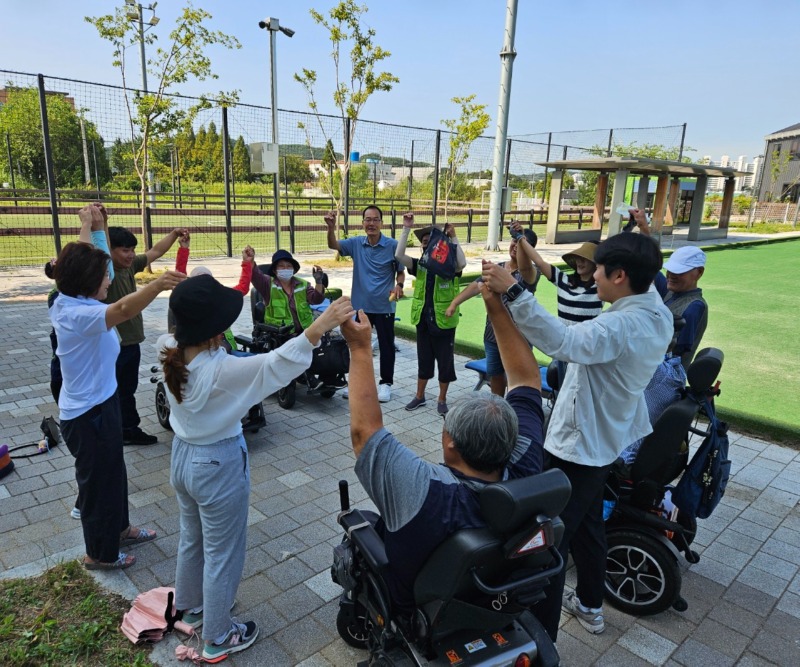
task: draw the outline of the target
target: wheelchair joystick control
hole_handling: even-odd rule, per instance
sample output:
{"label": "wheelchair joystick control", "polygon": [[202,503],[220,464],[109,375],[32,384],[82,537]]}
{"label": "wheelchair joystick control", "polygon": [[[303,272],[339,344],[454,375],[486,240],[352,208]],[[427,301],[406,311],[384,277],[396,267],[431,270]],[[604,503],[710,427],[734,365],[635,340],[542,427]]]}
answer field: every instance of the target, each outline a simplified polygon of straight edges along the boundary
{"label": "wheelchair joystick control", "polygon": [[340,503],[340,507],[342,512],[346,512],[350,510],[349,489],[347,480],[340,480],[339,483]]}

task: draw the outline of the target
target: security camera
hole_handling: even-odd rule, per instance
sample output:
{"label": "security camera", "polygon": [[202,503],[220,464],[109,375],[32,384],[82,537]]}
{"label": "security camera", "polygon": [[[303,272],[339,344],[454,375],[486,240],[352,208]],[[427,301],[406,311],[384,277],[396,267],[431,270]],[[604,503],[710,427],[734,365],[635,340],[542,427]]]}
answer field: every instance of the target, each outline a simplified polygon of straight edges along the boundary
{"label": "security camera", "polygon": [[258,24],[259,28],[264,29],[268,29],[269,25],[268,23],[262,20],[258,22]]}
{"label": "security camera", "polygon": [[289,28],[285,27],[282,26],[280,29],[287,37],[292,38],[295,33],[295,31]]}

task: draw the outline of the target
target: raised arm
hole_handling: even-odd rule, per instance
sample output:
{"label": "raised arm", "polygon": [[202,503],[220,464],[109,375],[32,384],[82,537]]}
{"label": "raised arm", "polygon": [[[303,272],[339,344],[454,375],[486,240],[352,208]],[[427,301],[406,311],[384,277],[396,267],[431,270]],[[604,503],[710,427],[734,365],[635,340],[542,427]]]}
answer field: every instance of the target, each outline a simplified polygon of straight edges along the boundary
{"label": "raised arm", "polygon": [[190,235],[188,231],[184,235],[179,238],[179,247],[176,258],[175,270],[182,273],[187,273],[187,267],[190,254]]}
{"label": "raised arm", "polygon": [[324,215],[324,221],[327,227],[327,243],[329,248],[340,252],[339,242],[336,236],[336,231],[335,227],[336,223],[336,215],[332,212]]}
{"label": "raised arm", "polygon": [[451,223],[445,223],[444,232],[450,240],[450,242],[456,245],[456,271],[459,272],[465,268],[467,263],[466,258],[457,236],[455,226]]}
{"label": "raised arm", "polygon": [[186,275],[173,271],[167,271],[158,278],[136,291],[111,304],[106,310],[105,319],[107,328],[109,329],[132,318],[142,312],[156,297],[160,292],[172,289],[185,279]]}
{"label": "raised arm", "polygon": [[508,382],[508,391],[516,387],[525,386],[541,389],[541,377],[538,364],[527,342],[518,329],[507,310],[503,305],[500,296],[490,290],[486,283],[481,283],[481,292],[484,300],[484,304],[495,334],[502,362],[505,369]]}
{"label": "raised arm", "polygon": [[238,284],[233,288],[245,296],[249,293],[249,289],[254,265],[254,251],[252,247],[248,245],[242,250],[242,258],[240,278]]}
{"label": "raised arm", "polygon": [[548,281],[552,281],[553,269],[552,265],[545,261],[541,256],[527,241],[523,235],[518,241],[518,249],[517,262],[521,269],[522,264],[521,257],[527,257]]}
{"label": "raised arm", "polygon": [[152,263],[164,255],[178,239],[188,233],[187,228],[176,228],[164,237],[145,253],[148,263]]}
{"label": "raised arm", "polygon": [[348,379],[348,397],[351,416],[351,441],[354,452],[357,458],[371,436],[383,427],[382,413],[378,399],[373,370],[371,343],[371,326],[362,309],[358,314],[358,322],[349,319],[342,324],[341,329],[350,349],[350,363]]}
{"label": "raised arm", "polygon": [[319,301],[315,301],[312,303],[321,303],[325,295],[325,273],[319,265],[313,265],[312,270],[312,276],[314,280],[314,285],[312,289],[321,297]]}
{"label": "raised arm", "polygon": [[395,254],[395,259],[407,269],[411,270],[413,266],[413,259],[405,253],[406,251],[409,234],[413,226],[414,221],[414,217],[413,213],[406,213],[403,217],[403,225]]}
{"label": "raised arm", "polygon": [[527,285],[535,285],[537,281],[537,274],[530,256],[523,252],[519,252],[520,245],[523,241],[527,244],[521,225],[518,221],[513,221],[511,224],[517,244],[517,251],[516,262],[522,278]]}

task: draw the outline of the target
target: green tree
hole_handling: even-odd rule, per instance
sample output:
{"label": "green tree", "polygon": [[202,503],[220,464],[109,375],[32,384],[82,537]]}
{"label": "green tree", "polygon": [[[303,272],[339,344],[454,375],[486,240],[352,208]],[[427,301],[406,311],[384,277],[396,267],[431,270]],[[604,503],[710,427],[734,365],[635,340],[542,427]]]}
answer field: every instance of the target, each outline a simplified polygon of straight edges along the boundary
{"label": "green tree", "polygon": [[[377,31],[362,24],[362,16],[369,10],[366,5],[359,6],[354,0],[341,0],[331,8],[326,16],[314,9],[309,10],[313,20],[325,29],[332,45],[331,55],[334,65],[335,88],[333,92],[333,101],[342,119],[344,156],[343,178],[350,172],[350,156],[360,116],[364,106],[373,93],[390,91],[395,83],[400,82],[397,77],[388,72],[376,72],[376,66],[391,56],[389,52],[373,42]],[[315,70],[303,68],[301,73],[297,73],[293,76],[306,90],[310,110],[314,113],[320,129],[326,140],[326,147],[330,138],[319,114],[319,106],[316,94],[317,74]],[[337,210],[341,209],[343,192],[335,190],[335,178],[328,185],[330,194]],[[349,47],[349,66],[345,64],[343,51]],[[350,132],[348,137],[344,127],[349,119]],[[301,122],[300,129],[305,129]]]}
{"label": "green tree", "polygon": [[[38,90],[34,88],[13,88],[9,86],[7,102],[0,108],[0,135],[5,143],[6,132],[10,138],[12,161],[16,171],[26,183],[34,187],[43,188],[47,186],[47,178],[43,145]],[[57,187],[84,187],[86,179],[80,116],[71,103],[61,94],[47,92],[46,97],[54,173]],[[90,158],[90,179],[94,180],[92,141],[96,152],[99,179],[104,183],[109,177],[108,159],[103,148],[104,143],[93,122],[83,119],[84,131]]]}
{"label": "green tree", "polygon": [[[116,9],[114,14],[84,18],[97,29],[99,36],[113,45],[113,65],[120,71],[129,124],[133,163],[140,182],[142,227],[145,232],[150,146],[154,137],[168,137],[186,127],[200,109],[210,107],[210,100],[204,96],[199,103],[183,109],[170,94],[178,86],[192,80],[202,81],[219,78],[213,72],[207,51],[210,46],[219,45],[227,49],[241,48],[237,39],[220,31],[210,31],[205,23],[213,17],[207,11],[193,7],[189,1],[181,11],[174,29],[170,32],[166,48],[156,47],[156,55],[147,61],[147,70],[157,83],[153,91],[147,92],[129,89],[126,52],[136,53],[136,49],[131,49],[139,40],[138,32],[127,16],[126,6]],[[217,93],[217,101],[221,104],[231,104],[238,96],[234,93]],[[151,30],[144,37],[146,44],[151,47],[155,46],[156,34]],[[147,234],[143,233],[146,250],[147,246]]]}
{"label": "green tree", "polygon": [[321,165],[327,173],[338,168],[337,159],[332,140],[328,138],[321,159]]}
{"label": "green tree", "polygon": [[241,134],[235,142],[232,152],[232,158],[231,162],[234,178],[237,182],[252,182],[253,178],[250,168],[250,159],[247,147]]}
{"label": "green tree", "polygon": [[[489,114],[485,111],[486,105],[473,103],[476,95],[472,94],[466,97],[453,97],[451,101],[459,107],[459,117],[455,119],[448,119],[440,122],[450,131],[447,165],[443,175],[444,203],[444,213],[447,218],[449,200],[456,184],[459,169],[463,167],[469,157],[469,149],[476,139],[481,136],[488,126],[490,119]],[[463,186],[466,179],[462,178]]]}

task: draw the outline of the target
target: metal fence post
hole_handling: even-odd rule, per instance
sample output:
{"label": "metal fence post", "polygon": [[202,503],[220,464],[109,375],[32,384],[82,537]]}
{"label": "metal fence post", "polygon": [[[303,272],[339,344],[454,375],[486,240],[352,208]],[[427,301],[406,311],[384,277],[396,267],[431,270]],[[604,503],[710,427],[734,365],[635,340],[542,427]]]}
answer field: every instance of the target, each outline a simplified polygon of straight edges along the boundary
{"label": "metal fence post", "polygon": [[613,132],[614,132],[613,128],[609,130],[609,136],[608,140],[607,151],[606,150],[607,157],[612,157],[613,149],[612,151],[613,141]]}
{"label": "metal fence post", "polygon": [[434,172],[432,200],[432,224],[436,223],[438,200],[438,192],[439,178],[440,162],[441,130],[436,130],[435,149]]}
{"label": "metal fence post", "polygon": [[227,256],[232,258],[232,227],[231,204],[230,179],[230,172],[231,166],[229,152],[228,119],[228,111],[227,106],[222,106],[222,126],[223,160],[224,192],[224,200],[225,220],[227,243]]}
{"label": "metal fence post", "polygon": [[473,209],[468,207],[467,212],[467,243],[471,243],[472,236],[473,214]]}
{"label": "metal fence post", "polygon": [[146,247],[152,248],[153,244],[152,224],[151,213],[151,208],[145,204],[144,212],[145,210],[145,223],[146,243]]}
{"label": "metal fence post", "polygon": [[345,235],[349,235],[349,218],[350,196],[350,169],[351,163],[350,159],[351,125],[350,119],[347,117],[345,124],[345,154],[344,158],[348,167],[345,174],[344,191],[344,213],[343,224]]}
{"label": "metal fence post", "polygon": [[96,145],[95,140],[92,140],[92,146],[93,160],[95,180],[98,202],[101,198],[101,189],[99,180],[99,176],[97,162],[97,158]]}
{"label": "metal fence post", "polygon": [[682,161],[687,125],[687,123],[683,123],[682,128],[681,140],[680,144],[678,160],[679,162]]}
{"label": "metal fence post", "polygon": [[6,131],[6,139],[7,155],[10,179],[14,201],[15,207],[18,203],[16,197],[16,191],[15,178],[13,168],[13,164],[11,148],[10,137],[9,133]]}
{"label": "metal fence post", "polygon": [[59,222],[58,209],[52,152],[50,140],[49,128],[44,79],[42,74],[37,75],[44,153],[53,229],[56,254],[60,253],[61,249],[61,238]]}
{"label": "metal fence post", "polygon": [[396,210],[393,208],[391,209],[390,222],[391,238],[394,239],[396,238]]}
{"label": "metal fence post", "polygon": [[289,216],[289,222],[290,244],[290,251],[293,255],[295,252],[295,210],[291,208],[288,212]]}

